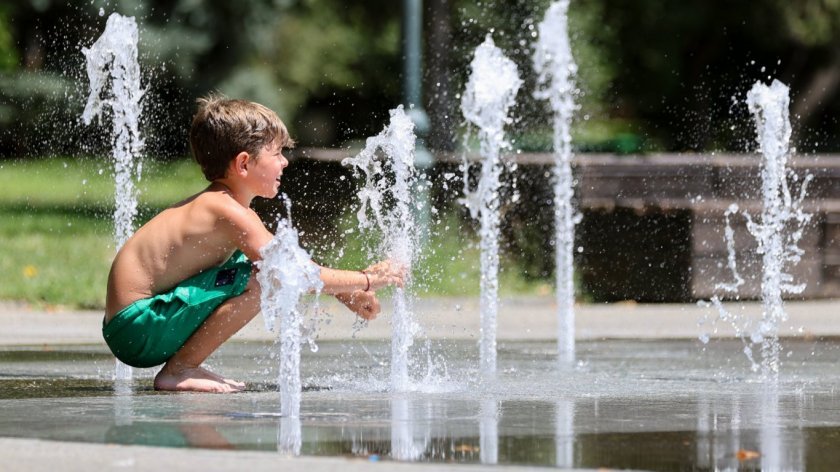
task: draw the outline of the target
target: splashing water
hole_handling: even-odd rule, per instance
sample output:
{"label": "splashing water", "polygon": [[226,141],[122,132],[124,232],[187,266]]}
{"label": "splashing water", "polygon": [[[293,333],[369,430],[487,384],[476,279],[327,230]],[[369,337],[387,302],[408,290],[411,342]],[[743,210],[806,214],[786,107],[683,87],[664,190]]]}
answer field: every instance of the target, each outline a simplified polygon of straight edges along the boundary
{"label": "splashing water", "polygon": [[[805,227],[813,215],[803,212],[803,202],[812,175],[806,175],[800,186],[798,195],[792,195],[788,181],[797,182],[799,177],[787,167],[791,131],[789,119],[789,88],[775,79],[769,87],[757,82],[747,94],[746,103],[755,120],[759,149],[763,156],[761,169],[763,205],[760,222],[754,221],[749,212],[741,212],[747,221],[747,228],[758,244],[758,253],[762,255],[762,279],[761,286],[763,309],[762,317],[756,328],[751,330],[749,336],[751,344],[760,344],[761,364],[755,363],[750,344],[745,346],[745,353],[750,360],[754,371],[760,371],[764,380],[778,380],[780,346],[778,336],[779,324],[787,320],[787,315],[784,309],[783,294],[799,294],[805,289],[805,284],[795,284],[792,274],[786,271],[786,266],[798,264],[804,251],[798,245]],[[733,292],[744,282],[737,270],[734,252],[734,235],[729,225],[729,218],[738,211],[738,205],[732,205],[726,212],[727,226],[725,234],[729,254],[728,265],[735,279],[732,284],[717,284],[717,288]],[[711,299],[719,313],[718,318],[733,323],[737,335],[745,340],[745,332],[750,331],[751,326],[740,327],[740,318],[725,311],[718,296]]]}
{"label": "splashing water", "polygon": [[278,452],[293,455],[300,455],[302,444],[302,430],[300,416],[290,417],[284,417],[280,418],[277,436],[277,446]]}
{"label": "splashing water", "polygon": [[140,85],[140,70],[137,58],[138,27],[134,19],[114,13],[108,18],[104,32],[91,47],[81,49],[87,60],[87,73],[90,83],[90,92],[82,117],[85,124],[89,125],[95,117],[101,118],[106,108],[111,110],[113,143],[112,156],[115,168],[115,196],[116,206],[114,216],[116,245],[118,250],[133,233],[132,224],[137,212],[137,202],[134,180],[139,178],[142,167],[139,157],[145,145],[139,130],[139,121],[142,114],[142,98],[144,93]]}
{"label": "splashing water", "polygon": [[501,414],[499,401],[494,398],[487,398],[480,401],[479,418],[479,447],[480,460],[482,464],[498,464],[499,452],[499,421]]}
{"label": "splashing water", "polygon": [[[365,148],[356,157],[345,159],[341,164],[353,167],[356,174],[364,172],[365,186],[358,192],[361,203],[357,215],[361,229],[378,227],[383,235],[379,250],[380,255],[406,267],[409,274],[418,254],[417,249],[419,245],[415,215],[411,210],[412,195],[411,190],[417,178],[414,166],[415,137],[413,121],[405,114],[403,107],[399,106],[390,112],[391,119],[389,125],[378,135],[367,139]],[[397,288],[394,295],[391,376],[391,388],[395,391],[404,391],[410,389],[409,369],[410,365],[409,352],[419,328],[412,314],[412,301],[407,285],[403,288]],[[372,221],[367,217],[373,215]]]}
{"label": "splashing water", "polygon": [[[110,109],[112,121],[112,158],[114,162],[115,189],[114,233],[116,249],[119,250],[133,233],[133,220],[137,213],[137,202],[134,179],[139,179],[142,167],[140,157],[144,144],[139,129],[139,121],[142,114],[142,98],[144,93],[140,85],[140,70],[137,58],[138,27],[134,19],[114,13],[108,18],[104,32],[90,48],[81,48],[87,62],[87,73],[90,83],[90,92],[82,117],[85,124],[89,125],[94,118],[102,118],[106,108]],[[118,381],[132,379],[132,368],[116,360],[115,377]]]}
{"label": "splashing water", "polygon": [[[787,179],[796,176],[787,169],[791,131],[789,119],[789,88],[775,79],[770,87],[757,82],[747,95],[747,104],[755,119],[760,149],[763,156],[762,167],[762,191],[763,209],[760,224],[748,219],[748,228],[757,241],[763,264],[762,286],[763,315],[758,332],[761,339],[762,372],[765,377],[777,378],[780,347],[778,340],[779,323],[788,319],[783,304],[782,293],[800,294],[805,288],[804,284],[794,284],[792,275],[785,271],[785,264],[797,264],[804,252],[797,246],[805,225],[812,216],[803,212],[802,203],[811,175],[807,176],[796,199],[792,198]],[[785,229],[792,224],[795,229],[787,235]]]}
{"label": "splashing water", "polygon": [[300,364],[303,311],[300,306],[300,297],[314,291],[317,295],[323,286],[318,266],[312,262],[310,255],[299,245],[298,233],[292,226],[290,221],[278,219],[277,230],[273,239],[260,250],[262,260],[256,263],[259,268],[257,276],[261,289],[261,309],[267,330],[273,331],[279,318],[280,359],[279,388],[281,395],[281,416],[297,418],[300,411],[301,389]]}
{"label": "splashing water", "polygon": [[569,41],[567,16],[569,0],[562,0],[552,4],[538,27],[539,35],[532,58],[537,75],[538,88],[534,93],[535,98],[549,100],[553,112],[554,126],[553,132],[554,160],[553,174],[554,195],[556,284],[556,296],[558,308],[558,357],[562,363],[571,364],[575,361],[575,330],[573,260],[575,226],[580,220],[580,215],[575,211],[573,203],[574,192],[572,170],[571,121],[576,108],[573,96],[577,93],[573,79],[577,71]]}
{"label": "splashing water", "polygon": [[421,434],[414,430],[419,426],[413,411],[418,408],[412,399],[396,397],[391,400],[391,457],[396,460],[403,461],[416,461],[422,458],[427,449],[430,436],[430,431],[425,431]]}
{"label": "splashing water", "polygon": [[477,48],[470,66],[471,72],[461,103],[461,111],[467,120],[478,127],[481,155],[483,160],[479,182],[476,190],[470,190],[468,181],[469,171],[468,164],[464,165],[464,202],[474,218],[480,218],[481,277],[480,300],[481,327],[480,352],[481,373],[487,377],[496,373],[496,330],[498,305],[499,237],[500,215],[500,181],[502,168],[501,149],[508,145],[504,135],[504,126],[511,122],[508,112],[522,83],[515,64],[502,53],[488,35],[484,42]]}

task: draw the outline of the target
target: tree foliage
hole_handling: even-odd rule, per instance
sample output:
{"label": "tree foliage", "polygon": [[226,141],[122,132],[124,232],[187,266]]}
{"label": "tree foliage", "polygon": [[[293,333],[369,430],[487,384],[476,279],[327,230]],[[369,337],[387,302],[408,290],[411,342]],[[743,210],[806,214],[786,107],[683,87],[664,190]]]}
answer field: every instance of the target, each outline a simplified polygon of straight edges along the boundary
{"label": "tree foliage", "polygon": [[[147,89],[145,131],[150,155],[183,155],[186,151],[186,131],[196,97],[217,90],[230,95],[257,100],[277,110],[303,145],[339,146],[380,131],[389,110],[401,102],[401,1],[344,2],[340,0],[97,0],[74,2],[53,0],[13,0],[0,6],[0,154],[22,155],[95,150],[107,141],[104,131],[84,128],[77,122],[87,87],[80,47],[91,44],[102,31],[106,17],[113,12],[134,16],[141,26],[141,64]],[[575,126],[575,142],[584,149],[615,149],[598,145],[629,135],[642,149],[683,151],[745,150],[753,140],[745,107],[739,104],[753,83],[778,78],[791,85],[793,113],[801,150],[840,150],[837,116],[840,108],[840,0],[760,0],[756,2],[653,0],[572,0],[569,14],[573,49],[579,67],[580,111]],[[530,60],[537,26],[550,0],[426,0],[425,96],[436,134],[428,142],[442,149],[457,148],[461,117],[457,106],[473,51],[488,33],[517,64],[524,79],[511,133],[523,149],[545,149],[550,126],[546,106],[530,96],[535,84]]]}
{"label": "tree foliage", "polygon": [[391,0],[378,0],[366,2],[346,2],[339,0],[302,0],[295,3],[279,21],[276,30],[277,50],[270,62],[271,71],[280,78],[287,116],[297,117],[292,126],[303,142],[318,145],[338,145],[347,140],[356,139],[378,132],[387,118],[387,111],[400,101],[400,4]]}
{"label": "tree foliage", "polygon": [[[815,138],[837,130],[837,106],[828,106],[836,92],[829,86],[822,97],[813,97],[814,81],[830,55],[826,49],[835,49],[840,39],[840,31],[824,25],[837,24],[838,14],[835,0],[732,2],[721,0],[686,2],[675,0],[603,0],[603,28],[614,31],[614,41],[609,48],[618,72],[611,89],[615,100],[611,115],[630,118],[636,132],[646,137],[653,149],[684,151],[722,150],[744,150],[751,147],[753,137],[743,100],[746,92],[757,81],[768,82],[775,77],[788,84],[792,92],[792,109],[801,150],[837,149],[839,143]],[[840,77],[832,77],[823,84],[837,86]],[[811,97],[821,102],[821,106],[805,105]]]}
{"label": "tree foliage", "polygon": [[15,47],[9,23],[10,21],[9,6],[0,6],[0,71],[7,72],[16,68],[19,60],[17,51]]}

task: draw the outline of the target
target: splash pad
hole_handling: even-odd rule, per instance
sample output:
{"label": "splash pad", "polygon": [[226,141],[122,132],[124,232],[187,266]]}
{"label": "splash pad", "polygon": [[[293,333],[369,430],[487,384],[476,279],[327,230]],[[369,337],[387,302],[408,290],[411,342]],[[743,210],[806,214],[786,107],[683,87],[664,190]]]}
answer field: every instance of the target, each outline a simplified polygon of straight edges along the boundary
{"label": "splash pad", "polygon": [[[255,371],[249,360],[263,358],[276,347],[255,343],[226,345],[210,363],[229,374],[253,381],[252,390],[234,397],[159,395],[148,390],[142,374],[126,391],[116,396],[106,375],[90,375],[91,371],[105,372],[103,353],[94,349],[57,347],[61,357],[33,352],[9,351],[0,354],[0,363],[10,374],[5,383],[1,435],[25,435],[38,438],[113,443],[270,450],[285,454],[342,455],[400,460],[495,464],[515,463],[564,467],[610,467],[666,468],[676,461],[698,468],[731,468],[800,469],[815,465],[809,451],[818,450],[826,462],[834,458],[829,444],[840,423],[824,407],[836,404],[837,379],[824,373],[837,363],[837,347],[831,339],[816,343],[807,339],[791,341],[785,351],[788,370],[775,365],[773,383],[744,371],[739,342],[719,341],[704,350],[698,341],[584,341],[575,345],[573,335],[558,345],[535,334],[526,339],[497,342],[495,281],[491,280],[498,244],[489,230],[481,260],[487,260],[489,296],[483,293],[479,316],[487,318],[481,327],[482,347],[477,355],[474,340],[438,339],[429,351],[443,360],[441,369],[421,378],[422,389],[389,388],[386,384],[405,386],[406,370],[396,369],[398,346],[410,348],[413,337],[405,344],[370,341],[322,342],[318,352],[298,352],[296,380],[282,366],[280,378],[264,363]],[[504,140],[496,120],[486,141],[490,197],[482,197],[488,229],[497,225],[494,179],[498,177],[497,153]],[[575,368],[559,373],[558,362],[570,359],[577,360]],[[81,426],[68,431],[66,420],[82,416]],[[287,310],[294,324],[301,324],[293,306]],[[572,210],[556,221],[574,222]],[[560,132],[560,144],[567,144],[565,130]],[[570,332],[568,317],[560,335]],[[570,193],[567,179],[559,193]],[[293,409],[283,407],[291,396]],[[555,174],[570,176],[564,167]],[[35,421],[35,430],[23,427]]]}
{"label": "splash pad", "polygon": [[[375,360],[389,358],[390,342],[355,340],[321,342],[317,353],[303,350],[300,412],[297,419],[281,416],[275,369],[267,372],[251,360],[275,349],[271,342],[232,342],[211,359],[210,366],[251,382],[249,391],[234,395],[195,395],[159,394],[149,389],[149,376],[139,372],[130,396],[115,396],[109,374],[91,375],[112,368],[106,352],[98,348],[53,346],[54,352],[1,351],[0,366],[8,375],[1,380],[0,436],[100,443],[267,451],[276,454],[292,454],[287,445],[296,443],[301,455],[448,463],[521,464],[564,467],[614,467],[663,470],[678,462],[694,468],[753,468],[801,470],[838,460],[831,438],[840,431],[840,416],[835,415],[840,375],[831,374],[840,358],[840,345],[835,341],[785,340],[789,364],[797,368],[781,369],[778,388],[769,391],[760,379],[730,366],[742,358],[739,341],[720,340],[703,353],[697,340],[578,340],[579,369],[556,375],[555,341],[512,341],[500,339],[499,372],[492,384],[478,380],[473,341],[440,341],[439,350],[448,357],[450,380],[436,391],[391,393],[387,389],[389,369]],[[295,420],[300,429],[288,427]]]}

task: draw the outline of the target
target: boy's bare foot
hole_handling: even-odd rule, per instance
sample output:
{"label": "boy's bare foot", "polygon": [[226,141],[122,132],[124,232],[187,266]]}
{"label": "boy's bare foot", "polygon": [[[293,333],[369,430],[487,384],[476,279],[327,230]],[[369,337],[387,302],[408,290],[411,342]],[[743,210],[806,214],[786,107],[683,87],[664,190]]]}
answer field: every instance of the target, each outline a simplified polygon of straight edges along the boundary
{"label": "boy's bare foot", "polygon": [[176,369],[167,365],[155,376],[154,385],[155,390],[180,391],[190,391],[216,393],[230,393],[244,390],[245,386],[243,383],[223,378],[201,367]]}
{"label": "boy's bare foot", "polygon": [[240,390],[245,388],[245,383],[230,379],[225,378],[206,369],[200,366],[197,369],[201,370],[207,375],[219,381],[230,385]]}

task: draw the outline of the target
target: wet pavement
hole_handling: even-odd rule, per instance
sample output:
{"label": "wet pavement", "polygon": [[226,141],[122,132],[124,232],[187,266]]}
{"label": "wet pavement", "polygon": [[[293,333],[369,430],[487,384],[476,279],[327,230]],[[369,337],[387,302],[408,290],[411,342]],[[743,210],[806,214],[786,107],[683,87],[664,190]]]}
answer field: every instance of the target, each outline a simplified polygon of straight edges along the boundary
{"label": "wet pavement", "polygon": [[113,360],[101,345],[53,345],[0,349],[0,436],[54,441],[196,449],[233,449],[242,454],[263,451],[268,464],[278,456],[337,457],[371,468],[373,463],[414,462],[448,466],[459,464],[674,470],[740,469],[747,470],[831,470],[840,460],[840,368],[840,339],[804,336],[784,340],[779,383],[766,382],[751,370],[740,340],[716,339],[705,345],[694,339],[620,339],[579,341],[575,367],[558,366],[552,342],[509,340],[499,344],[499,375],[490,381],[478,378],[476,342],[468,340],[434,340],[416,343],[413,392],[388,392],[388,342],[346,339],[320,342],[316,353],[304,347],[302,364],[303,390],[300,421],[280,417],[275,348],[269,341],[237,341],[224,346],[208,363],[215,371],[250,383],[247,392],[231,395],[160,393],[150,388],[154,370],[136,370],[135,380],[127,384],[112,381]]}
{"label": "wet pavement", "polygon": [[[712,326],[707,319],[716,315],[714,309],[693,304],[638,304],[631,301],[607,304],[576,304],[576,340],[615,339],[652,339],[667,338],[696,339],[704,333],[714,337],[734,337],[736,333],[732,326],[722,323]],[[55,306],[46,310],[8,302],[0,302],[0,346],[19,346],[67,344],[102,344],[101,331],[102,313],[97,311],[68,311]],[[416,299],[413,310],[422,330],[419,338],[477,340],[480,328],[479,304],[477,297],[444,297]],[[498,338],[505,340],[551,340],[557,337],[557,308],[553,295],[501,298],[498,319]],[[784,307],[790,319],[779,328],[783,337],[840,336],[840,324],[836,315],[840,312],[840,300],[788,301]],[[383,314],[362,329],[355,329],[355,316],[329,297],[322,297],[321,302],[325,314],[318,330],[321,339],[340,340],[352,337],[356,339],[390,339],[390,300],[382,300]],[[272,341],[275,335],[265,330],[262,318],[258,317],[236,335],[234,339]],[[762,310],[760,302],[723,304],[732,313],[752,321],[760,319]]]}
{"label": "wet pavement", "polygon": [[[499,376],[493,380],[479,380],[477,299],[420,299],[415,310],[423,331],[415,346],[414,392],[388,393],[389,327],[388,312],[361,330],[345,310],[325,302],[317,353],[304,347],[302,369],[304,388],[299,422],[279,417],[276,350],[258,318],[208,361],[212,369],[250,384],[247,392],[231,395],[157,393],[151,388],[154,370],[137,370],[131,384],[113,382],[114,361],[100,339],[100,312],[41,311],[18,305],[0,302],[0,454],[9,465],[17,458],[29,468],[53,470],[55,463],[85,471],[100,466],[138,470],[187,468],[192,463],[222,464],[233,455],[253,469],[333,470],[337,459],[348,470],[423,464],[423,470],[511,465],[515,467],[635,468],[649,470],[739,469],[744,470],[832,470],[840,458],[835,446],[840,436],[840,323],[835,322],[840,302],[824,301],[787,303],[790,320],[779,329],[783,336],[780,382],[766,383],[753,371],[731,326],[710,324],[710,309],[692,305],[582,305],[577,309],[577,364],[570,368],[557,365],[553,340],[555,307],[550,296],[503,299],[500,315]],[[759,304],[730,304],[746,320],[759,318]],[[706,345],[697,340],[705,332],[714,338]]]}

